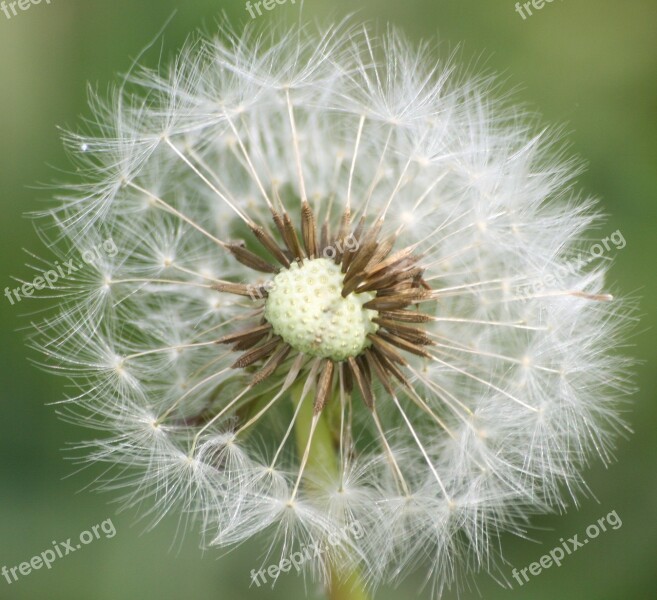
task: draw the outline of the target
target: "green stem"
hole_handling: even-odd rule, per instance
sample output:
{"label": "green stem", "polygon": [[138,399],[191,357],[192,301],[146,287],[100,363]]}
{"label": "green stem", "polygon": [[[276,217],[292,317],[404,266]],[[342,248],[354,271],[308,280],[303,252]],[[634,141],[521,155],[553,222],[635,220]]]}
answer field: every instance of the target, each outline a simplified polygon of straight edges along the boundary
{"label": "green stem", "polygon": [[[331,431],[324,412],[319,418],[311,444],[310,451],[304,474],[311,475],[316,481],[322,479],[335,481],[339,473],[339,458],[336,452]],[[334,571],[335,567],[331,565],[330,581],[327,587],[327,595],[330,600],[369,600],[369,596],[366,590],[365,583],[359,569],[353,568],[350,572]],[[307,444],[313,416],[313,406],[312,397],[306,397],[300,409],[295,425],[295,435],[298,454],[302,456]],[[300,401],[303,385],[303,380],[294,386],[291,391],[292,400],[296,409]],[[336,397],[330,399],[329,403],[339,401]]]}

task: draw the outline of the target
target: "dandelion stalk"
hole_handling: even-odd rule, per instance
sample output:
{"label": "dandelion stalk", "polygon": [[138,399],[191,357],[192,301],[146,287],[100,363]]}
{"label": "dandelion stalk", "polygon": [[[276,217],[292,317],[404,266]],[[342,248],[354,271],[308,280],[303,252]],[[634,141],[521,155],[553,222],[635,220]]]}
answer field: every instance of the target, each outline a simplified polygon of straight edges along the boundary
{"label": "dandelion stalk", "polygon": [[[334,481],[338,475],[338,456],[335,449],[334,437],[329,426],[326,414],[322,414],[315,428],[306,468],[307,477],[315,481],[327,480]],[[327,595],[330,600],[369,600],[369,595],[366,590],[362,576],[357,567],[352,567],[350,571],[345,573],[338,570],[332,570],[327,583]],[[301,458],[306,448],[312,425],[314,413],[311,402],[301,406],[295,425],[295,436],[297,449]],[[303,385],[300,381],[289,392],[294,406],[298,408],[302,395]],[[338,403],[339,399],[336,393],[330,402]]]}

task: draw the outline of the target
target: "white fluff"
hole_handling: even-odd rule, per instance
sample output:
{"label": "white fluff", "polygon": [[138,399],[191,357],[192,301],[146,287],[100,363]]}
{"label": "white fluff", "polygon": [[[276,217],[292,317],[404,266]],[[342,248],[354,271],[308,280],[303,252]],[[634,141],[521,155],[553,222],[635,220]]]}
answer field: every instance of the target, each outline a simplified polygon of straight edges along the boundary
{"label": "white fluff", "polygon": [[[282,556],[299,544],[324,540],[357,519],[365,533],[307,567],[314,576],[328,577],[329,563],[353,561],[373,586],[396,578],[425,559],[436,593],[460,580],[463,569],[494,571],[496,536],[506,530],[523,533],[532,513],[563,508],[587,488],[579,472],[592,455],[610,461],[615,432],[623,427],[616,404],[628,393],[627,360],[612,355],[630,313],[618,300],[603,302],[605,265],[574,273],[551,288],[527,294],[527,286],[569,262],[598,218],[592,203],[571,188],[578,164],[561,156],[557,135],[537,128],[534,118],[495,99],[493,80],[459,73],[453,59],[436,63],[433,48],[412,46],[396,31],[376,37],[344,24],[324,31],[222,32],[216,39],[193,39],[166,72],[136,71],[106,103],[93,95],[91,133],[65,135],[82,177],[60,194],[54,214],[56,233],[76,252],[110,233],[120,252],[61,283],[59,312],[37,324],[34,341],[55,371],[69,377],[79,391],[62,406],[69,418],[101,430],[102,436],[83,446],[90,460],[116,465],[101,483],[107,489],[125,488],[125,504],[143,506],[156,523],[167,510],[200,517],[208,542],[232,545],[267,529]],[[348,201],[356,215],[386,213],[385,233],[401,229],[400,247],[418,242],[427,281],[441,293],[438,301],[424,308],[437,318],[426,326],[436,343],[431,361],[412,356],[407,374],[415,388],[415,397],[400,390],[396,399],[377,389],[377,413],[391,453],[384,446],[369,412],[357,403],[343,405],[342,416],[353,417],[351,436],[344,430],[341,472],[292,493],[301,464],[288,429],[294,414],[284,392],[245,436],[239,433],[231,407],[254,396],[242,371],[228,368],[237,355],[213,342],[249,319],[252,303],[210,289],[217,278],[255,284],[252,275],[215,242],[244,236],[243,220],[269,223],[268,199],[275,188],[297,198],[306,196],[321,220],[331,205],[333,222]],[[208,406],[226,412],[208,425],[187,421]],[[268,380],[265,393],[270,400],[287,386],[285,371]],[[408,494],[401,492],[391,471],[391,457],[403,475]],[[309,376],[312,360],[302,364],[300,379]]]}

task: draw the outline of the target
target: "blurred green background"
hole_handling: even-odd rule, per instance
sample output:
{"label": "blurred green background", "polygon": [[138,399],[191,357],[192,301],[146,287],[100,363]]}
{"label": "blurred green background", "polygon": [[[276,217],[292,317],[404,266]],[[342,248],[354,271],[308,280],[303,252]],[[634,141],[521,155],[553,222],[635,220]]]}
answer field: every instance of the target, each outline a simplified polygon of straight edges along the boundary
{"label": "blurred green background", "polygon": [[[479,590],[465,590],[461,598],[647,600],[657,597],[657,404],[655,396],[657,346],[654,342],[657,243],[657,3],[653,0],[564,0],[551,3],[524,21],[515,11],[513,0],[364,0],[306,0],[303,16],[337,19],[355,9],[359,18],[398,24],[413,38],[438,36],[446,51],[462,43],[465,55],[501,73],[517,99],[540,111],[548,123],[566,123],[575,152],[589,160],[589,171],[579,179],[583,190],[603,198],[602,208],[611,216],[601,235],[620,229],[628,245],[615,253],[612,281],[626,294],[642,296],[642,320],[630,351],[644,362],[637,368],[639,388],[629,419],[636,434],[619,445],[618,463],[607,470],[597,464],[587,478],[600,503],[590,499],[566,515],[537,519],[539,544],[507,536],[503,541],[510,564],[522,568],[555,546],[560,538],[583,533],[585,527],[615,509],[623,527],[606,534],[522,587],[507,591],[483,574],[475,580]],[[114,539],[102,539],[10,585],[0,577],[0,599],[59,600],[298,598],[321,598],[321,591],[292,574],[280,578],[275,589],[249,588],[249,571],[255,564],[263,540],[256,540],[223,557],[198,551],[196,531],[173,544],[177,522],[173,518],[146,534],[133,513],[116,514],[111,498],[81,490],[93,475],[91,471],[65,478],[75,470],[62,451],[68,442],[84,439],[84,431],[59,421],[47,403],[63,396],[62,382],[35,369],[28,361],[20,328],[30,322],[24,305],[11,307],[4,297],[0,301],[2,325],[0,403],[0,565],[14,566],[49,547],[52,540],[64,540],[110,517],[118,530]],[[33,186],[52,180],[66,163],[55,125],[74,126],[86,112],[85,86],[89,80],[103,90],[155,36],[175,10],[175,15],[146,61],[154,67],[161,46],[164,56],[172,55],[192,29],[201,26],[211,31],[222,9],[237,29],[250,20],[242,1],[212,0],[54,0],[40,3],[10,19],[0,12],[0,201],[2,205],[0,224],[1,288],[12,284],[12,277],[29,277],[24,250],[46,254],[24,213],[39,208],[48,195]],[[419,592],[417,575],[396,590],[382,589],[376,598],[430,597],[429,591]],[[290,2],[259,18],[263,24],[281,16],[297,19],[300,8]]]}

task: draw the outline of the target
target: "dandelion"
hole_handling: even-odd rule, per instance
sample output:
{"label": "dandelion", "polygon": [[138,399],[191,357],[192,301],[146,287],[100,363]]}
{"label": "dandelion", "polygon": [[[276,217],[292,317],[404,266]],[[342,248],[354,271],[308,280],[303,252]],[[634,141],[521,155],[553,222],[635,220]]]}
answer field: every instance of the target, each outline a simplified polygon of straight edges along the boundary
{"label": "dandelion", "polygon": [[[423,567],[437,597],[471,570],[498,573],[497,538],[503,531],[525,535],[532,514],[565,508],[588,491],[580,473],[592,456],[611,461],[615,434],[624,427],[616,405],[628,393],[627,360],[612,355],[628,319],[628,310],[604,290],[606,264],[584,265],[538,288],[531,286],[572,261],[599,215],[572,187],[579,165],[563,156],[556,133],[537,128],[533,117],[496,99],[494,78],[459,74],[453,59],[436,63],[430,46],[415,47],[393,30],[379,37],[345,23],[325,30],[223,32],[215,39],[194,38],[168,70],[135,69],[107,103],[92,93],[90,132],[64,135],[81,177],[66,187],[52,216],[56,238],[68,247],[86,248],[111,235],[119,251],[60,284],[60,311],[37,325],[34,343],[57,373],[67,376],[78,391],[60,404],[63,416],[100,432],[83,447],[88,461],[109,465],[99,487],[118,491],[126,506],[141,506],[154,525],[168,513],[199,522],[204,544],[230,547],[258,534],[270,541],[262,564],[306,544],[325,549],[302,565],[309,575],[326,584],[331,597],[363,597],[366,589],[397,580],[410,569]],[[343,535],[355,523],[362,536]]]}

